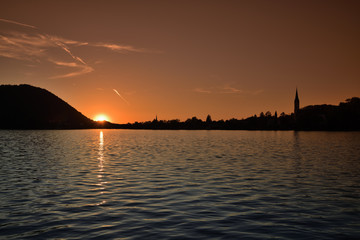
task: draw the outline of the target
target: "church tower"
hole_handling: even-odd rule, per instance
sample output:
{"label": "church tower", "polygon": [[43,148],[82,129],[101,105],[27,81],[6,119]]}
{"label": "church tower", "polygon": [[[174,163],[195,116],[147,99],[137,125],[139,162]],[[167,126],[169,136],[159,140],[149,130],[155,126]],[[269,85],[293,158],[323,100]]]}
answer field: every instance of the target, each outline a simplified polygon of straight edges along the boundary
{"label": "church tower", "polygon": [[299,110],[299,102],[298,91],[296,87],[296,93],[294,103],[294,112],[295,118],[297,117]]}

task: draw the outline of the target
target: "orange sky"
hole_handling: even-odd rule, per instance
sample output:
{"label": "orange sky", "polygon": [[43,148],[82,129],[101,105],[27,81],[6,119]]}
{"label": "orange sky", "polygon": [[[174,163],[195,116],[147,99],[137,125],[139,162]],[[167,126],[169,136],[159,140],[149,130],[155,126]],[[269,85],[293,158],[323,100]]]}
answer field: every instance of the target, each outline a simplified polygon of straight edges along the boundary
{"label": "orange sky", "polygon": [[325,103],[337,104],[347,98],[360,95],[360,1],[208,1],[55,1],[26,1],[6,0],[1,2],[0,15],[0,84],[16,84],[25,83],[48,89],[87,116],[93,118],[99,114],[106,114],[112,122],[121,123],[152,120],[157,114],[159,119],[185,119],[194,116],[204,119],[209,113],[214,120],[247,117],[265,111],[290,113],[293,109],[293,102],[296,86],[299,88],[300,106]]}

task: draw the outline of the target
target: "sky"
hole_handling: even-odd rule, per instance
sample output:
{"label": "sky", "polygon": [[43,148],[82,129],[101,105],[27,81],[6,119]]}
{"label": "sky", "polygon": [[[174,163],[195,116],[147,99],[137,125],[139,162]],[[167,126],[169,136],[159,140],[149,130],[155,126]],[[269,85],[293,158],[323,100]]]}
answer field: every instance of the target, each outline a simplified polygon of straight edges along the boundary
{"label": "sky", "polygon": [[159,120],[179,119],[183,121],[194,116],[204,120],[209,113],[213,120],[236,118],[241,119],[266,111],[290,114],[293,110],[295,91],[298,87],[301,107],[317,104],[335,104],[355,96],[360,97],[360,1],[341,0],[337,1],[270,1],[266,0],[230,1],[112,1],[106,0],[92,1],[66,0],[38,1],[1,0],[0,13],[0,84],[28,84],[46,89],[58,96],[89,118],[93,119],[101,113],[111,122],[122,123],[153,120],[157,115]]}

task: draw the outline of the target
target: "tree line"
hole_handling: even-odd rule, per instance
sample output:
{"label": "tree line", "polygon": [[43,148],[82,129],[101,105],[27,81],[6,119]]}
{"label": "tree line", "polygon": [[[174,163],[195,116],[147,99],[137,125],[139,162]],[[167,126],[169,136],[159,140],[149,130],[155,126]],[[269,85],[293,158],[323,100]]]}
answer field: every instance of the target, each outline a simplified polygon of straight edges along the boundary
{"label": "tree line", "polygon": [[233,118],[228,120],[222,120],[214,121],[209,114],[205,120],[200,119],[195,116],[184,121],[178,119],[170,120],[159,120],[155,119],[151,121],[122,124],[114,124],[114,126],[106,126],[112,128],[137,129],[159,129],[210,130],[360,130],[360,98],[354,97],[341,103],[337,106],[333,105],[315,105],[302,108],[297,115],[281,113],[278,117],[277,111],[273,114],[269,111],[243,119],[237,119]]}

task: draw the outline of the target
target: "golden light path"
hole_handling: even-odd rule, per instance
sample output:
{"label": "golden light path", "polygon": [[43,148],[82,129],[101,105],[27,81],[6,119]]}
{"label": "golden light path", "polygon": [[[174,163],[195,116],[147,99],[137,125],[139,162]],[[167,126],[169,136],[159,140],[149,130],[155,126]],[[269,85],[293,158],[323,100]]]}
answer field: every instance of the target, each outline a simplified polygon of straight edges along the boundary
{"label": "golden light path", "polygon": [[[98,173],[97,178],[98,176],[98,182],[97,184],[99,188],[97,189],[99,190],[101,195],[105,194],[104,193],[105,188],[105,184],[107,183],[104,179],[104,138],[103,131],[100,131],[99,139],[98,158]],[[96,203],[97,206],[102,205],[106,203],[106,200],[102,200],[101,202]]]}

